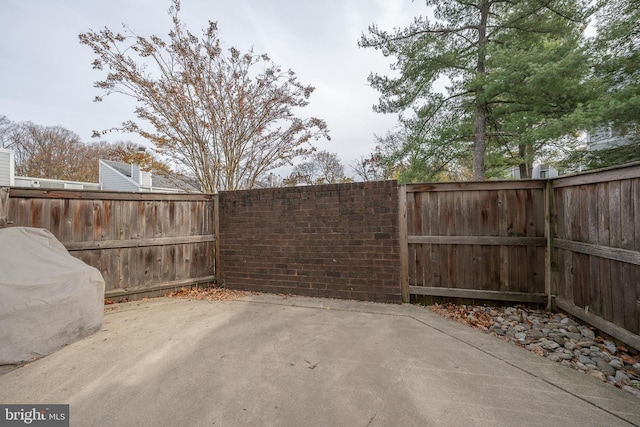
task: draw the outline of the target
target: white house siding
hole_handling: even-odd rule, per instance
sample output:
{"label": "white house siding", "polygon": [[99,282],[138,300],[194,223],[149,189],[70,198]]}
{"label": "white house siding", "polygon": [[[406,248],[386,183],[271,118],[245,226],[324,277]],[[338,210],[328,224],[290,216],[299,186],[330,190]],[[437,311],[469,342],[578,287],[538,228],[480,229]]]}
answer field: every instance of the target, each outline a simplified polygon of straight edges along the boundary
{"label": "white house siding", "polygon": [[140,185],[142,188],[151,189],[152,185],[152,183],[151,172],[145,171],[140,171]]}
{"label": "white house siding", "polygon": [[14,154],[12,150],[0,149],[0,186],[15,186],[14,175],[14,170],[15,166],[14,159]]}
{"label": "white house siding", "polygon": [[101,161],[99,162],[99,181],[102,186],[102,190],[108,191],[140,192],[140,187],[132,179],[123,175],[107,164]]}
{"label": "white house siding", "polygon": [[44,189],[63,189],[95,191],[101,190],[101,187],[99,183],[95,183],[75,181],[66,181],[62,180],[15,176],[15,187],[43,188]]}
{"label": "white house siding", "polygon": [[609,126],[607,127],[603,127],[592,133],[587,135],[587,147],[589,151],[594,151],[613,148],[627,144],[631,141],[618,130]]}

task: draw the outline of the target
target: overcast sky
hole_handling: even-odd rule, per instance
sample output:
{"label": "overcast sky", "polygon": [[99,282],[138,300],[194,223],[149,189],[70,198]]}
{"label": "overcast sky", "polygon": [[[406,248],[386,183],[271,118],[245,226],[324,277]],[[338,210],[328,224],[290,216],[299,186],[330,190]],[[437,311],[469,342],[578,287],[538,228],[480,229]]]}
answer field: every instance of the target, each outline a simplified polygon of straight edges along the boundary
{"label": "overcast sky", "polygon": [[[253,46],[256,53],[267,53],[277,64],[296,72],[301,83],[314,85],[316,89],[302,115],[319,117],[327,121],[332,140],[319,142],[317,148],[337,153],[346,166],[359,157],[368,155],[375,147],[374,134],[382,135],[397,122],[396,116],[376,114],[371,110],[380,95],[366,83],[370,72],[388,74],[390,61],[378,51],[358,48],[357,40],[373,22],[385,29],[407,26],[414,16],[426,13],[423,1],[398,0],[182,0],[181,19],[194,34],[201,34],[208,20],[217,21],[221,39],[226,47],[236,46],[244,51]],[[123,22],[143,36],[154,34],[165,38],[172,24],[167,13],[170,0],[0,0],[1,9],[0,20],[0,113],[15,122],[30,121],[42,125],[58,125],[76,132],[83,141],[90,141],[92,130],[104,130],[133,118],[134,104],[122,95],[114,94],[97,104],[91,100],[100,93],[92,83],[105,75],[91,68],[93,57],[90,47],[79,45],[78,34],[90,29],[98,30],[106,26],[115,31],[121,31]],[[127,140],[142,142],[138,136],[127,134],[112,134],[103,138],[110,141]]]}

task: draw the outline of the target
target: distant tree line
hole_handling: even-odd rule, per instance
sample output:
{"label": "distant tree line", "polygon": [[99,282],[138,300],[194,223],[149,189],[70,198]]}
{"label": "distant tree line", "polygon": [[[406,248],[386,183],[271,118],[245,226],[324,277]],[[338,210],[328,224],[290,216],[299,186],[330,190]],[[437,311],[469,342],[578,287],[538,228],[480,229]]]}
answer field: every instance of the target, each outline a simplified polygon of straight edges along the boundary
{"label": "distant tree line", "polygon": [[110,142],[99,141],[87,143],[82,142],[79,136],[73,132],[60,126],[45,126],[29,122],[14,122],[5,116],[0,116],[0,148],[10,149],[14,151],[15,161],[15,172],[17,176],[89,182],[99,182],[99,159],[110,160],[140,165],[143,170],[153,170],[158,173],[172,174],[171,168],[150,151],[141,151],[139,145],[130,141]]}

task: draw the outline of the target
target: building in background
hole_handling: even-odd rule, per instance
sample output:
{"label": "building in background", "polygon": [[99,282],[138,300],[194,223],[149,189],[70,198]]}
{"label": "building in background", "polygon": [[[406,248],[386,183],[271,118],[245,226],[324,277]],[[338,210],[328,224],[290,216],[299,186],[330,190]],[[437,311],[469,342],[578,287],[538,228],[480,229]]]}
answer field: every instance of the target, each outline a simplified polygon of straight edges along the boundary
{"label": "building in background", "polygon": [[142,171],[138,165],[99,159],[99,182],[97,183],[29,177],[15,176],[15,155],[13,150],[0,148],[0,187],[11,187],[34,188],[68,190],[141,192],[179,193],[184,192],[200,192],[199,184],[184,177],[174,174],[167,175],[155,174],[151,171]]}
{"label": "building in background", "polygon": [[[545,179],[557,177],[559,176],[559,171],[551,165],[547,164],[535,164],[535,165],[532,171],[532,179]],[[513,166],[511,173],[511,177],[514,179],[521,179],[520,174],[520,170],[518,166]]]}
{"label": "building in background", "polygon": [[587,150],[591,151],[595,151],[614,148],[629,144],[631,142],[630,138],[619,130],[615,129],[611,126],[603,127],[592,133],[587,133],[586,140],[587,146]]}
{"label": "building in background", "polygon": [[20,187],[67,190],[86,190],[97,191],[102,190],[102,186],[98,183],[83,182],[77,181],[40,178],[17,176],[15,174],[15,155],[13,150],[5,149],[0,149],[0,187]]}
{"label": "building in background", "polygon": [[125,163],[107,160],[99,160],[99,181],[105,191],[148,192],[180,193],[181,192],[200,192],[200,187],[196,182],[174,174],[167,176],[149,171],[142,171],[139,165]]}

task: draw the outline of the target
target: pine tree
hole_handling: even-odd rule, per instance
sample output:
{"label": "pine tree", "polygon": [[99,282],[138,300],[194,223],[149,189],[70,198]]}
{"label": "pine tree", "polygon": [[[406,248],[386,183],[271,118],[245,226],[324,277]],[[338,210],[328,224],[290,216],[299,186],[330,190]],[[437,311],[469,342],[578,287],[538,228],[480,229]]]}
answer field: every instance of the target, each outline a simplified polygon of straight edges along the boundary
{"label": "pine tree", "polygon": [[[548,141],[572,132],[563,118],[581,105],[583,93],[579,62],[585,60],[579,47],[580,35],[589,12],[587,2],[580,0],[510,2],[501,0],[443,1],[427,0],[426,4],[433,7],[434,19],[416,17],[410,26],[390,34],[373,25],[360,41],[360,46],[380,49],[385,56],[393,56],[397,60],[392,68],[400,73],[398,77],[389,77],[372,74],[369,78],[370,84],[381,92],[380,102],[374,110],[386,113],[399,113],[409,135],[407,140],[426,147],[423,152],[437,159],[456,159],[459,166],[468,161],[465,157],[472,153],[473,180],[483,180],[486,176],[485,158],[492,159],[490,166],[505,166],[504,155],[510,155],[514,163],[528,165],[540,143],[539,136]],[[445,92],[437,90],[435,83],[444,80],[448,82]],[[533,43],[534,49],[526,49],[527,43]],[[553,62],[559,58],[564,59],[560,65]]]}

